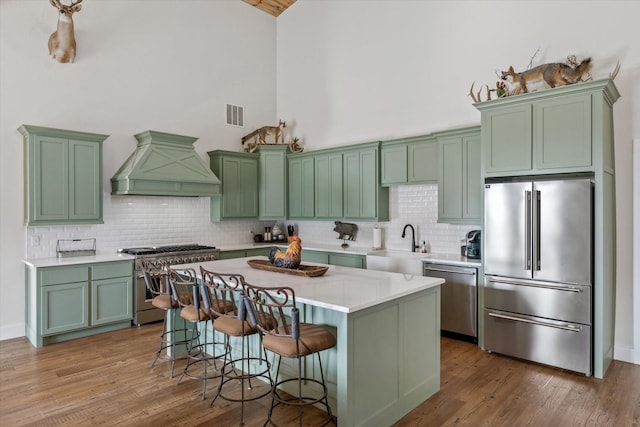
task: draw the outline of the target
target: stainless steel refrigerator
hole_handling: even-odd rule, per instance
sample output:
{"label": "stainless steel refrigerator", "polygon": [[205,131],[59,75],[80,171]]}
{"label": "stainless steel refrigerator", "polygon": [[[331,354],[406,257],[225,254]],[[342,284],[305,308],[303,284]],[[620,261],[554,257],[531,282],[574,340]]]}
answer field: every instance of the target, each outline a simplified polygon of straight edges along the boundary
{"label": "stainless steel refrigerator", "polygon": [[486,181],[484,193],[485,212],[483,233],[485,282],[484,305],[484,349],[592,375],[592,343],[593,211],[593,182],[588,178],[567,179],[499,182]]}

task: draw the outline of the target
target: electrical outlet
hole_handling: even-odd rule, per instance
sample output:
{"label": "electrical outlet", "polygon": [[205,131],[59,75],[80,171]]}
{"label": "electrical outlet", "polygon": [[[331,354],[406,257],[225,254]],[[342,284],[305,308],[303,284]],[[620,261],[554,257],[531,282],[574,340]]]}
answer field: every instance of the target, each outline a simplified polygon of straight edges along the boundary
{"label": "electrical outlet", "polygon": [[31,246],[40,246],[41,242],[41,236],[39,235],[34,235],[32,236],[31,237]]}

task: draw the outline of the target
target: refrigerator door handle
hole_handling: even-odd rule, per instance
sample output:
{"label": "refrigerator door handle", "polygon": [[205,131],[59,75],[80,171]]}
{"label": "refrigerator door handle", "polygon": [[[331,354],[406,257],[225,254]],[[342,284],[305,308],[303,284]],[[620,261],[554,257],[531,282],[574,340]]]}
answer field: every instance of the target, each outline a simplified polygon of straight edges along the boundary
{"label": "refrigerator door handle", "polygon": [[487,314],[491,317],[507,320],[520,322],[532,324],[542,326],[555,328],[569,331],[574,332],[581,332],[581,328],[570,324],[564,325],[560,325],[549,323],[532,320],[518,317],[495,313],[491,312]]}
{"label": "refrigerator door handle", "polygon": [[552,285],[534,282],[532,281],[519,281],[511,279],[512,280],[504,280],[493,277],[487,280],[491,283],[495,283],[513,285],[534,287],[548,289],[562,291],[577,293],[583,292],[582,288],[575,286],[570,286]]}
{"label": "refrigerator door handle", "polygon": [[531,263],[532,259],[531,248],[531,231],[532,220],[531,216],[532,210],[532,197],[531,191],[525,191],[525,231],[524,229],[525,237],[524,242],[525,246],[524,251],[525,256],[524,269],[526,271],[532,269]]}
{"label": "refrigerator door handle", "polygon": [[533,263],[532,270],[539,271],[541,267],[540,264],[540,249],[541,223],[540,219],[541,209],[541,193],[539,190],[535,190],[532,195],[533,216],[532,223],[533,249]]}

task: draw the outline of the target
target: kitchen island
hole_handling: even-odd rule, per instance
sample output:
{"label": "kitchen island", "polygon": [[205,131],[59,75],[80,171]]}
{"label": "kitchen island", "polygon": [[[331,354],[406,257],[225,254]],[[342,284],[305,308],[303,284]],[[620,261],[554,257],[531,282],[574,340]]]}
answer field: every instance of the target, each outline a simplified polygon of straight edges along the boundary
{"label": "kitchen island", "polygon": [[[294,289],[304,322],[329,325],[335,328],[337,345],[321,354],[330,396],[330,404],[341,426],[391,425],[439,390],[440,380],[440,287],[442,279],[337,266],[332,265],[324,275],[319,277],[305,277],[253,269],[246,262],[250,259],[264,259],[264,257],[250,257],[183,265],[175,268],[192,267],[199,271],[200,266],[216,272],[242,274],[249,283],[260,286],[288,286]],[[310,357],[306,362],[307,375],[319,375],[315,362]],[[287,369],[283,367],[280,375],[287,375]]]}

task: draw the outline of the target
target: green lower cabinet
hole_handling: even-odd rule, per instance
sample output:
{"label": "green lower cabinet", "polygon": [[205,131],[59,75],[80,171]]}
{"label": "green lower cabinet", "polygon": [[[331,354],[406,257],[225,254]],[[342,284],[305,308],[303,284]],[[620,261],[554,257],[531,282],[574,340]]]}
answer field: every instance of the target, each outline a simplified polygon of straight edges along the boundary
{"label": "green lower cabinet", "polygon": [[352,254],[333,253],[329,253],[329,264],[348,267],[359,268],[363,269],[366,268],[366,260],[365,256]]}
{"label": "green lower cabinet", "polygon": [[303,262],[310,262],[357,268],[366,268],[366,257],[363,255],[351,254],[332,252],[308,250],[303,250],[301,258]]}
{"label": "green lower cabinet", "polygon": [[74,330],[89,327],[89,284],[87,280],[83,282],[44,286],[41,289],[41,335],[46,336]]}
{"label": "green lower cabinet", "polygon": [[228,259],[249,257],[256,256],[268,256],[271,249],[271,245],[266,247],[255,248],[247,249],[234,250],[220,251],[220,260]]}
{"label": "green lower cabinet", "polygon": [[133,310],[133,261],[116,261],[102,263],[47,267],[26,266],[26,335],[32,343],[36,347],[108,331],[130,327]]}

